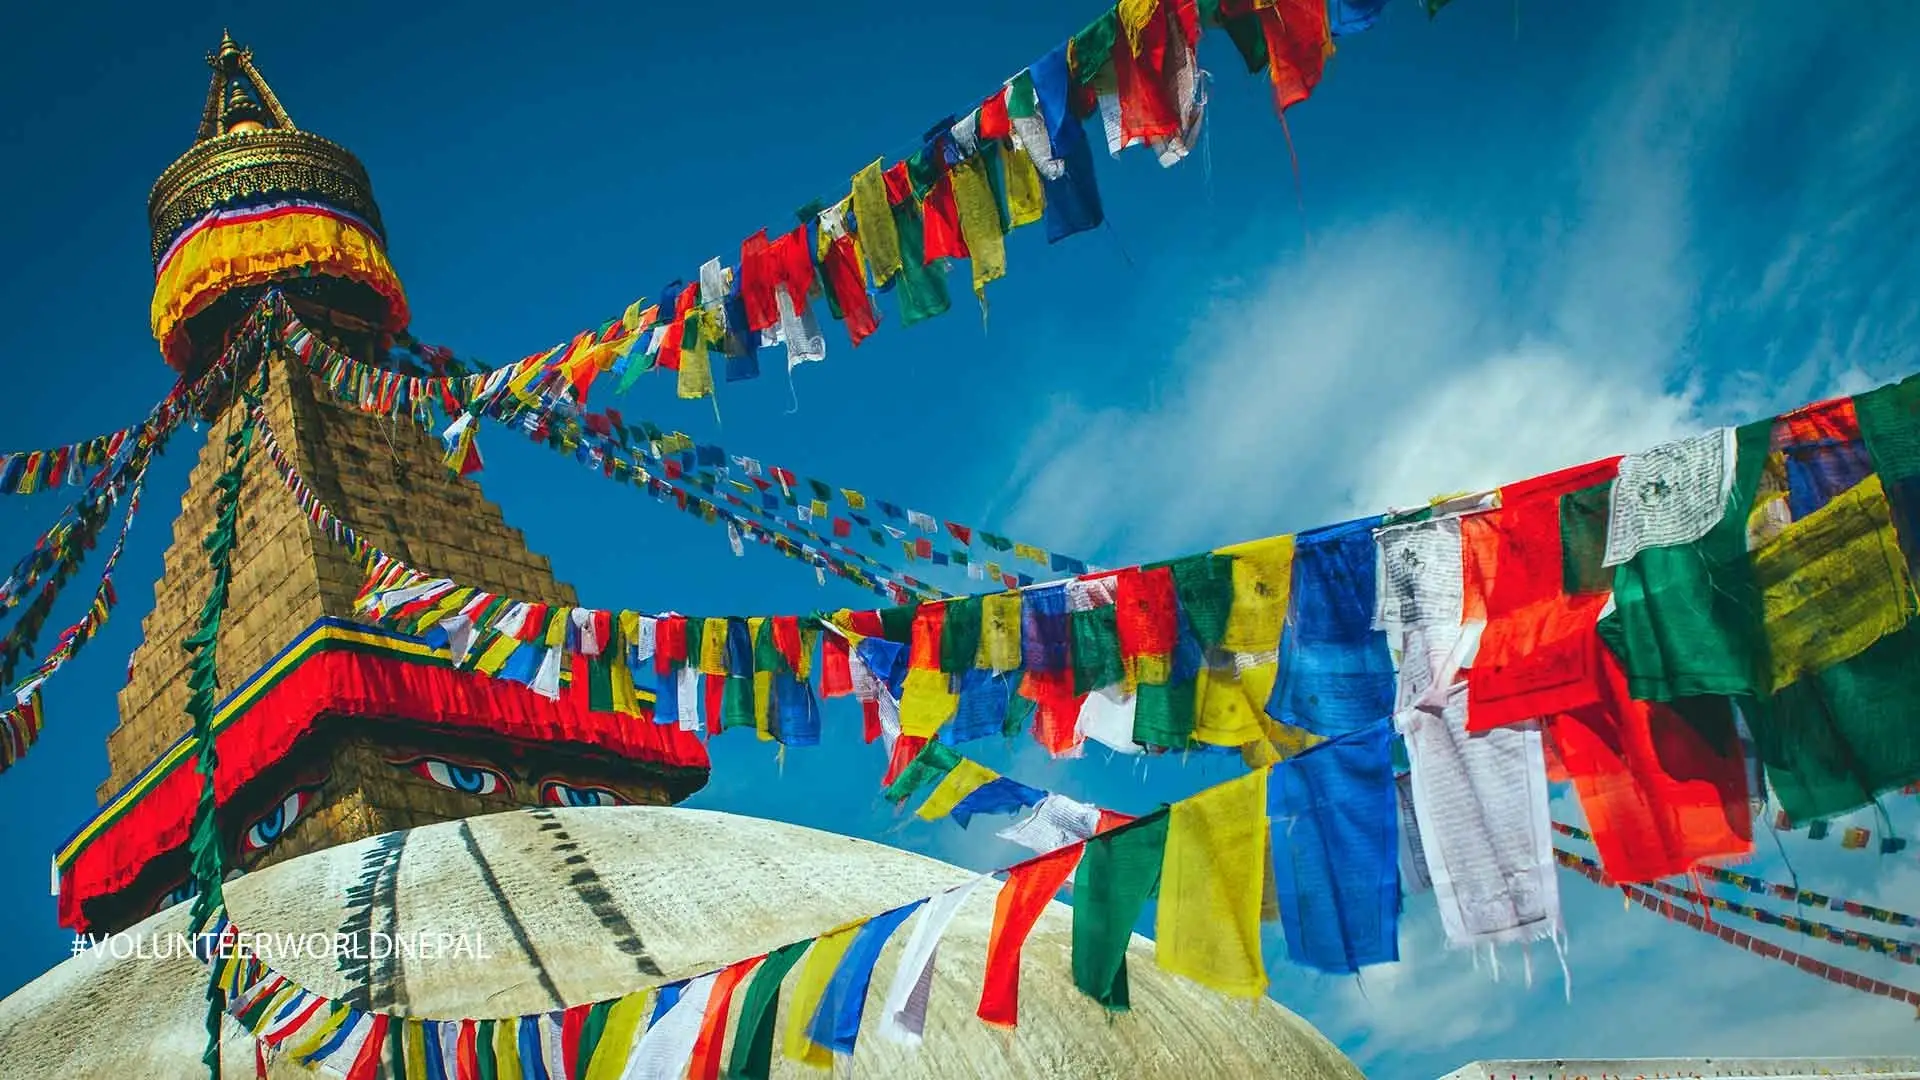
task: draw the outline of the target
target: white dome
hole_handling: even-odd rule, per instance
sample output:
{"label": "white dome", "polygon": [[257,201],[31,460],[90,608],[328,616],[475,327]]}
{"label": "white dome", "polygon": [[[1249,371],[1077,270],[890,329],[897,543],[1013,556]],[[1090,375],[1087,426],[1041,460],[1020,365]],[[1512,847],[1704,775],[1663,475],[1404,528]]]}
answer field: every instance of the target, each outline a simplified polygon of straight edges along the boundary
{"label": "white dome", "polygon": [[[228,906],[237,927],[258,933],[339,934],[360,930],[464,934],[489,955],[378,960],[346,972],[333,959],[293,956],[274,966],[318,993],[351,999],[359,987],[375,1009],[429,1018],[509,1016],[607,998],[707,971],[958,884],[972,875],[951,865],[866,841],[765,820],[683,808],[619,807],[510,812],[380,836],[295,858],[228,883]],[[1003,1032],[975,1018],[997,885],[980,887],[961,909],[939,951],[923,1048],[905,1049],[874,1034],[878,1005],[913,922],[896,933],[876,970],[851,1075],[858,1077],[1268,1077],[1284,1080],[1358,1079],[1355,1067],[1311,1026],[1272,1001],[1235,1001],[1158,970],[1151,943],[1135,936],[1129,967],[1133,1011],[1113,1016],[1075,990],[1071,976],[1071,911],[1050,905],[1024,948],[1018,1029]],[[188,955],[155,959],[98,955],[69,959],[0,1003],[0,1077],[123,1077],[135,1061],[152,1076],[200,1076],[206,970]],[[223,1072],[238,1079],[255,1076],[251,1038],[229,1020]],[[130,932],[150,942],[185,929],[186,904],[151,917]],[[780,1057],[776,1040],[774,1076],[818,1078],[823,1075]],[[281,1060],[274,1076],[309,1075]]]}

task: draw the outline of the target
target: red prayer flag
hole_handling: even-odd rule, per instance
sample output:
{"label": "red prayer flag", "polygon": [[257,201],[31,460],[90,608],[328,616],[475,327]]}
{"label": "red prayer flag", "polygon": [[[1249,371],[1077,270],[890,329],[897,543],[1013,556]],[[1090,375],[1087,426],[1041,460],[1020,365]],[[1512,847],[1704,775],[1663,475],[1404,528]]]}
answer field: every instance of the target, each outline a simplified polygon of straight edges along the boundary
{"label": "red prayer flag", "polygon": [[675,665],[687,660],[687,619],[683,616],[670,616],[659,618],[656,623],[655,664],[656,673],[663,676],[671,674]]}
{"label": "red prayer flag", "polygon": [[838,633],[826,631],[822,645],[822,666],[820,674],[820,688],[823,698],[835,698],[853,693],[853,683],[851,669],[851,650],[848,641]]}
{"label": "red prayer flag", "polygon": [[842,315],[852,343],[856,347],[877,329],[877,320],[866,286],[865,273],[856,254],[856,242],[851,235],[843,235],[834,239],[829,246],[823,261],[826,282]]}
{"label": "red prayer flag", "polygon": [[1005,87],[983,101],[979,109],[978,134],[981,139],[1007,139],[1012,134]]}
{"label": "red prayer flag", "polygon": [[945,604],[930,604],[920,605],[915,612],[911,630],[911,640],[909,656],[909,669],[940,671],[941,645],[946,611]]}
{"label": "red prayer flag", "polygon": [[1565,595],[1560,518],[1560,497],[1606,481],[1617,472],[1618,456],[1509,485],[1500,489],[1501,508],[1461,519],[1467,619],[1485,618],[1486,626],[1467,679],[1469,688],[1468,731],[1475,732],[1586,707],[1599,700],[1598,656],[1606,651],[1595,626],[1608,594]]}
{"label": "red prayer flag", "polygon": [[718,1080],[727,1025],[731,1010],[731,1001],[736,989],[750,971],[764,958],[764,954],[734,964],[722,970],[715,979],[686,1074],[688,1080]]}
{"label": "red prayer flag", "polygon": [[477,1021],[470,1019],[459,1020],[460,1026],[456,1043],[455,1080],[480,1080],[480,1071],[477,1042]]}
{"label": "red prayer flag", "polygon": [[1063,847],[1012,868],[998,895],[989,943],[982,995],[976,1015],[986,1022],[1007,1027],[1016,1026],[1021,953],[1026,940],[1041,914],[1076,869],[1084,847],[1084,841]]}
{"label": "red prayer flag", "polygon": [[889,202],[896,206],[906,202],[912,197],[913,187],[906,161],[899,161],[883,172]]}
{"label": "red prayer flag", "polygon": [[937,258],[969,258],[969,253],[960,229],[957,205],[953,190],[951,174],[943,174],[929,191],[922,207],[924,216],[924,264],[931,265]]}
{"label": "red prayer flag", "polygon": [[1832,399],[1807,405],[1778,417],[1773,428],[1771,449],[1778,451],[1793,446],[1824,442],[1853,442],[1862,439],[1853,398]]}
{"label": "red prayer flag", "polygon": [[579,1060],[580,1040],[588,1014],[593,1006],[589,1002],[566,1008],[562,1014],[561,1025],[562,1062],[570,1071],[579,1072]]}
{"label": "red prayer flag", "polygon": [[1272,0],[1272,5],[1255,8],[1268,48],[1270,77],[1275,91],[1276,106],[1281,112],[1307,99],[1320,80],[1331,43],[1325,0]]}
{"label": "red prayer flag", "polygon": [[1129,49],[1124,41],[1117,43],[1111,54],[1118,90],[1123,146],[1134,142],[1177,137],[1181,131],[1179,111],[1170,88],[1166,70],[1168,55],[1168,19],[1164,5],[1156,3],[1139,34],[1137,52]]}
{"label": "red prayer flag", "polygon": [[927,744],[927,738],[903,735],[895,739],[887,771],[882,780],[882,787],[892,784]]}
{"label": "red prayer flag", "polygon": [[1133,662],[1144,656],[1171,656],[1175,647],[1178,630],[1178,612],[1175,585],[1170,567],[1158,567],[1151,569],[1131,569],[1120,572],[1115,579],[1116,617],[1121,655],[1131,671]]}
{"label": "red prayer flag", "polygon": [[1720,702],[1718,708],[1690,708],[1685,716],[1666,704],[1632,700],[1623,670],[1607,649],[1599,647],[1600,700],[1582,709],[1549,717],[1547,727],[1559,758],[1574,786],[1605,872],[1612,882],[1648,882],[1682,873],[1704,860],[1748,853],[1752,848],[1752,819],[1748,801],[1747,768],[1730,711]]}

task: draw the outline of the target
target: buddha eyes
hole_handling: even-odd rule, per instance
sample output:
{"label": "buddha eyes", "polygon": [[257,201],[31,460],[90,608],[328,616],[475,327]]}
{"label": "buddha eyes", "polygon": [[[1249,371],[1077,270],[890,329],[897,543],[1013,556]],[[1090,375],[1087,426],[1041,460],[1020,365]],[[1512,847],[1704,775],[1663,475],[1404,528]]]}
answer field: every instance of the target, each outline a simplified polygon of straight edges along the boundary
{"label": "buddha eyes", "polygon": [[485,767],[435,758],[423,757],[394,763],[443,788],[468,795],[484,796],[511,790],[511,784],[501,773]]}
{"label": "buddha eyes", "polygon": [[318,785],[294,790],[287,795],[271,810],[254,821],[246,830],[242,837],[242,850],[247,853],[258,852],[270,846],[280,838],[312,804],[318,792]]}
{"label": "buddha eyes", "polygon": [[197,882],[191,879],[180,884],[160,898],[154,906],[150,914],[162,911],[189,900],[198,894]]}
{"label": "buddha eyes", "polygon": [[605,788],[584,786],[576,786],[557,781],[549,780],[542,784],[540,791],[540,804],[544,806],[575,807],[624,805],[627,801],[615,792]]}

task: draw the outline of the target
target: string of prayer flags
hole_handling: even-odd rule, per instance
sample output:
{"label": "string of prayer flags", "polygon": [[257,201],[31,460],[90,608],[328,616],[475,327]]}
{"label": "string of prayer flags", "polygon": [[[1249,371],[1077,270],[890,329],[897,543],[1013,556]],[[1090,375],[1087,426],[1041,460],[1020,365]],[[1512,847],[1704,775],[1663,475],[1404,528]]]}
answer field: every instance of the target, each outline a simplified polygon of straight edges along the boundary
{"label": "string of prayer flags", "polygon": [[[1645,883],[1645,888],[1679,901],[1736,915],[1765,925],[1777,927],[1822,941],[1838,944],[1888,957],[1906,965],[1920,963],[1919,947],[1914,943],[1832,926],[1821,922],[1773,912],[1767,909],[1665,882]],[[1560,864],[1579,871],[1590,878],[1597,873],[1606,876],[1596,861],[1556,848],[1556,858]]]}
{"label": "string of prayer flags", "polygon": [[[1872,830],[1864,826],[1848,826],[1841,834],[1840,846],[1842,850],[1868,850],[1873,838]],[[1906,838],[1892,835],[1882,835],[1876,849],[1879,855],[1897,854],[1907,849],[1909,843]],[[1824,840],[1830,831],[1826,820],[1816,820],[1808,824],[1807,839]],[[1778,831],[1793,831],[1793,825],[1784,809],[1777,812],[1772,826]]]}
{"label": "string of prayer flags", "polygon": [[[1920,992],[1897,986],[1851,972],[1753,937],[1692,911],[1685,910],[1639,886],[1621,884],[1620,889],[1627,899],[1671,921],[1708,934],[1751,953],[1787,964],[1837,984],[1920,1008]],[[1603,875],[1597,867],[1590,868],[1576,861],[1570,865],[1596,884],[1605,884]]]}
{"label": "string of prayer flags", "polygon": [[737,1023],[727,1071],[728,1076],[745,1080],[767,1080],[770,1074],[780,986],[787,975],[802,958],[812,943],[812,939],[786,945],[769,953],[755,972],[747,990]]}
{"label": "string of prayer flags", "polygon": [[0,494],[31,494],[67,486],[78,486],[88,482],[87,473],[105,466],[117,456],[126,440],[136,434],[137,428],[125,428],[80,442],[44,449],[0,453]]}
{"label": "string of prayer flags", "polygon": [[[1833,911],[1887,925],[1910,927],[1920,927],[1920,917],[1860,903],[1856,901],[1802,889],[1790,885],[1767,882],[1763,879],[1718,866],[1705,865],[1694,868],[1693,873],[1708,880],[1734,886],[1754,895],[1765,895],[1801,906]],[[1578,840],[1592,842],[1592,834],[1578,827],[1556,822],[1552,825],[1555,831]]]}

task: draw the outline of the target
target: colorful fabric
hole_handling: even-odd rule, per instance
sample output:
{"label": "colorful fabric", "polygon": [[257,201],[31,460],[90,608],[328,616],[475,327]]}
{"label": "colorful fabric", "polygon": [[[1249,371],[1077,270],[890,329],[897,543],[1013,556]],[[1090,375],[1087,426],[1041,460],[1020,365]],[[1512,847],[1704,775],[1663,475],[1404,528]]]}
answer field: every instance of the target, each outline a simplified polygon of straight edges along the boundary
{"label": "colorful fabric", "polygon": [[1692,698],[1671,705],[1631,700],[1617,661],[1603,649],[1598,650],[1598,695],[1591,705],[1548,718],[1545,731],[1575,791],[1611,881],[1646,882],[1687,872],[1698,863],[1746,854],[1752,848],[1752,815],[1748,803],[1747,769],[1728,701],[1721,698]]}
{"label": "colorful fabric", "polygon": [[1021,595],[1018,591],[988,595],[980,598],[981,612],[980,635],[976,665],[998,673],[1010,672],[1020,668],[1022,663],[1022,618]]}
{"label": "colorful fabric", "polygon": [[1920,692],[1920,626],[1912,624],[1874,644],[1857,656],[1789,685],[1761,707],[1742,708],[1761,760],[1765,763],[1768,788],[1795,825],[1837,815],[1869,804],[1876,795],[1920,779],[1920,728],[1913,724],[1906,709]]}
{"label": "colorful fabric", "polygon": [[[622,1080],[681,1080],[687,1073],[706,1013],[709,1000],[720,974],[716,972],[699,976],[684,984],[677,998],[668,1002],[663,991],[659,1000],[668,1006],[654,1018],[634,1046]],[[529,1053],[538,1053],[537,1034],[526,1030],[523,1016],[519,1042],[523,1075],[528,1073]],[[544,1075],[546,1070],[536,1063],[534,1075]]]}
{"label": "colorful fabric", "polygon": [[404,330],[409,318],[407,299],[378,235],[366,222],[338,209],[311,202],[288,200],[264,205],[216,210],[183,233],[159,261],[151,307],[151,327],[169,364],[184,370],[193,351],[183,324],[224,294],[277,280],[318,274],[348,279],[373,290],[385,302],[379,329],[389,332]]}
{"label": "colorful fabric", "polygon": [[975,792],[999,778],[997,773],[969,759],[962,758],[942,779],[916,813],[922,820],[933,821],[951,814],[956,807]]}
{"label": "colorful fabric", "polygon": [[1130,1008],[1126,954],[1147,902],[1157,894],[1169,829],[1169,812],[1163,808],[1120,830],[1097,835],[1087,841],[1074,881],[1072,966],[1076,987],[1109,1009],[1122,1012]]}
{"label": "colorful fabric", "polygon": [[1686,546],[1704,538],[1729,511],[1726,500],[1732,490],[1736,453],[1733,429],[1721,429],[1622,457],[1612,494],[1604,566],[1619,566],[1648,548]]}
{"label": "colorful fabric", "polygon": [[723,1045],[735,990],[762,958],[755,957],[728,966],[719,973],[710,992],[691,1053],[685,1080],[719,1080]]}
{"label": "colorful fabric", "polygon": [[1598,643],[1594,627],[1607,600],[1606,591],[1567,595],[1562,505],[1564,498],[1613,479],[1619,458],[1599,460],[1500,488],[1500,508],[1460,521],[1471,607],[1480,610],[1485,623],[1469,674],[1468,730],[1476,732],[1587,707],[1599,698]]}
{"label": "colorful fabric", "polygon": [[[747,989],[736,1027],[727,1073],[730,1080],[768,1080],[771,1068],[773,1040],[781,983],[806,952],[813,941],[808,940],[789,944],[771,952],[760,965]],[[619,1080],[615,1073],[606,1080]]]}
{"label": "colorful fabric", "polygon": [[854,1052],[872,974],[881,952],[902,923],[926,902],[920,900],[881,914],[860,925],[825,989],[811,1032],[813,1042],[836,1052],[850,1055]]}
{"label": "colorful fabric", "polygon": [[977,1016],[985,1022],[1011,1028],[1017,1024],[1021,953],[1028,936],[1047,906],[1073,873],[1081,854],[1081,845],[1072,845],[1012,867],[997,899]]}
{"label": "colorful fabric", "polygon": [[1769,693],[1771,663],[1763,618],[1763,602],[1748,552],[1747,520],[1766,462],[1772,421],[1744,425],[1736,431],[1732,490],[1718,524],[1697,542],[1680,546],[1647,548],[1614,570],[1614,610],[1599,621],[1599,633],[1625,669],[1633,698],[1668,702],[1691,696],[1755,697]]}
{"label": "colorful fabric", "polygon": [[940,941],[960,908],[986,877],[982,876],[935,896],[925,904],[925,911],[903,950],[883,1004],[879,1030],[883,1037],[902,1045],[917,1046],[921,1044],[930,996],[934,961]]}
{"label": "colorful fabric", "polygon": [[1003,776],[976,789],[953,808],[949,814],[963,828],[967,827],[973,815],[982,813],[998,815],[1011,814],[1038,803],[1047,797],[1047,793]]}
{"label": "colorful fabric", "polygon": [[1397,929],[1401,899],[1397,861],[1397,810],[1389,744],[1394,734],[1392,722],[1384,719],[1374,726],[1321,744],[1274,767],[1269,787],[1269,814],[1273,819],[1275,880],[1289,954],[1294,963],[1331,973],[1355,973],[1364,965],[1397,961]]}
{"label": "colorful fabric", "polygon": [[1385,633],[1373,629],[1377,567],[1373,530],[1382,519],[1365,518],[1300,534],[1295,541],[1285,634],[1280,643],[1280,668],[1266,712],[1278,722],[1329,737],[1356,730],[1392,714],[1396,681]]}
{"label": "colorful fabric", "polygon": [[876,160],[852,177],[851,204],[859,240],[871,271],[875,285],[884,287],[904,268],[904,257],[900,238],[887,195],[881,160]]}
{"label": "colorful fabric", "polygon": [[1261,910],[1270,859],[1267,808],[1268,775],[1264,769],[1214,787],[1171,805],[1160,885],[1155,934],[1159,966],[1222,993],[1245,998],[1258,997],[1268,986],[1260,946]]}
{"label": "colorful fabric", "polygon": [[1782,533],[1752,553],[1755,578],[1761,592],[1772,663],[1772,686],[1779,688],[1848,660],[1905,626],[1913,613],[1914,593],[1880,477],[1872,476],[1786,527]]}
{"label": "colorful fabric", "polygon": [[924,223],[918,207],[910,199],[890,210],[903,262],[894,291],[900,308],[901,325],[905,327],[945,313],[952,306],[946,283],[946,270],[941,262],[928,263]]}
{"label": "colorful fabric", "polygon": [[811,1038],[816,1016],[834,972],[852,943],[859,926],[854,925],[835,930],[816,938],[789,998],[789,1013],[784,1036],[784,1056],[790,1060],[815,1068],[831,1068],[832,1050]]}
{"label": "colorful fabric", "polygon": [[1445,933],[1453,945],[1500,944],[1555,936],[1562,925],[1554,871],[1544,754],[1539,724],[1512,725],[1469,736],[1466,730],[1467,689],[1459,684],[1448,693],[1441,712],[1407,709],[1396,717],[1410,761],[1415,814]]}
{"label": "colorful fabric", "polygon": [[1255,9],[1269,58],[1269,74],[1274,88],[1276,108],[1282,112],[1309,97],[1321,78],[1326,60],[1332,51],[1327,11],[1324,0],[1275,0],[1270,4],[1258,4]]}

